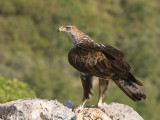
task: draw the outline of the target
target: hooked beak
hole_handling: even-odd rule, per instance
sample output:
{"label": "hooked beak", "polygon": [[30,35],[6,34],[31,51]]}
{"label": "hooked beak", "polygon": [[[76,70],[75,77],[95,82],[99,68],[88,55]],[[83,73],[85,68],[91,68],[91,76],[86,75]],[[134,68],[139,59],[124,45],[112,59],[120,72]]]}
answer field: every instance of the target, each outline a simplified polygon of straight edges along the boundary
{"label": "hooked beak", "polygon": [[62,26],[58,28],[57,32],[65,32],[66,31],[63,26]]}

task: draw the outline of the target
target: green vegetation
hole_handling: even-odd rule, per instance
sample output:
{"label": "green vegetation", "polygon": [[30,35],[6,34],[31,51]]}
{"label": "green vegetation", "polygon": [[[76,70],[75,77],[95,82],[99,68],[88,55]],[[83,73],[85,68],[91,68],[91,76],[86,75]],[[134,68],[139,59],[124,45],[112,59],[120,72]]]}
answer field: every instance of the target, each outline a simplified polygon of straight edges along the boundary
{"label": "green vegetation", "polygon": [[[136,103],[132,101],[114,84],[110,82],[108,93],[105,98],[104,101],[108,103],[113,102],[119,102],[125,104],[127,104],[135,109],[146,120],[159,120],[160,102],[160,93],[159,89],[160,85],[160,63],[159,59],[160,53],[160,39],[159,41],[160,33],[160,4],[159,0],[136,0],[132,1],[122,0],[63,0],[1,0],[0,5],[0,75],[7,79],[13,79],[15,78],[28,84],[31,89],[35,91],[37,96],[41,98],[56,99],[61,102],[68,99],[72,100],[75,104],[79,104],[81,100],[83,91],[82,92],[82,87],[80,82],[79,73],[70,66],[67,60],[67,53],[72,48],[72,44],[66,35],[57,33],[56,31],[59,26],[70,23],[72,24],[76,24],[82,31],[91,36],[94,40],[112,45],[125,53],[126,59],[132,68],[132,72],[139,80],[143,81],[144,85],[142,89],[146,92],[148,99],[139,103]],[[97,92],[96,88],[94,93],[93,100],[87,104],[96,104]],[[0,82],[0,87],[4,82]],[[1,93],[2,97],[5,93]]]}
{"label": "green vegetation", "polygon": [[29,89],[29,88],[27,84],[17,80],[16,79],[12,80],[6,80],[2,77],[0,77],[0,84],[1,82],[0,87],[0,103],[2,103],[17,99],[28,98],[36,97],[35,92]]}

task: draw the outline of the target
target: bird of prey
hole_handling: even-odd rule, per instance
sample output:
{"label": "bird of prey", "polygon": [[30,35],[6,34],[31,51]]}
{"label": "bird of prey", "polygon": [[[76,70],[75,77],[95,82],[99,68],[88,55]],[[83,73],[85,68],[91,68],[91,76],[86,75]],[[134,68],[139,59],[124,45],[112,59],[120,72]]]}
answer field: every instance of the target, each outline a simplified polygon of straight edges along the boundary
{"label": "bird of prey", "polygon": [[67,24],[62,26],[57,30],[60,32],[65,32],[70,38],[73,44],[73,47],[68,54],[68,60],[71,65],[80,72],[82,85],[83,85],[83,91],[84,89],[83,97],[82,101],[79,106],[79,110],[83,109],[85,102],[91,97],[92,93],[92,80],[93,76],[95,76],[99,78],[99,98],[97,103],[96,106],[99,107],[102,105],[102,100],[107,90],[108,84],[110,80],[114,81],[117,85],[128,97],[137,102],[143,100],[141,99],[146,99],[146,96],[143,91],[140,90],[137,86],[137,85],[142,86],[144,85],[132,75],[130,71],[130,67],[128,63],[124,60],[124,54],[118,50],[109,45],[96,42],[90,38],[90,37],[79,30],[76,25],[71,24]]}

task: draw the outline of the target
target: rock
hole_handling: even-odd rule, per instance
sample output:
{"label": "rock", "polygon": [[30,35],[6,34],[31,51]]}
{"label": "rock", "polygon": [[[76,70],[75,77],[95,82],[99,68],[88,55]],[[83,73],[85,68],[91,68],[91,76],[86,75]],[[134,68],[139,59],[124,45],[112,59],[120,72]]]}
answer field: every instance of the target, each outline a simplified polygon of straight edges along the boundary
{"label": "rock", "polygon": [[77,108],[77,106],[73,104],[70,100],[66,100],[63,104],[65,106],[69,108],[70,109],[74,109],[76,106]]}
{"label": "rock", "polygon": [[20,99],[18,100],[9,102],[4,104],[0,104],[0,118],[6,120],[71,120],[74,116],[75,114],[71,111],[73,110],[69,109],[61,104],[55,100],[50,100],[32,99]]}
{"label": "rock", "polygon": [[143,118],[135,111],[130,107],[126,105],[117,103],[112,103],[108,105],[105,103],[104,103],[102,107],[99,109],[101,109],[106,113],[114,120],[143,120]]}
{"label": "rock", "polygon": [[102,110],[95,108],[84,108],[81,112],[76,114],[73,111],[72,113],[72,109],[74,109],[76,105],[75,105],[70,101],[66,101],[65,100],[64,105],[60,103],[55,100],[45,100],[34,98],[36,99],[21,99],[2,104],[0,104],[0,120],[143,120],[143,118],[136,113],[133,109],[126,105],[121,104],[117,103],[113,103],[108,105],[104,103],[102,107],[101,108]]}

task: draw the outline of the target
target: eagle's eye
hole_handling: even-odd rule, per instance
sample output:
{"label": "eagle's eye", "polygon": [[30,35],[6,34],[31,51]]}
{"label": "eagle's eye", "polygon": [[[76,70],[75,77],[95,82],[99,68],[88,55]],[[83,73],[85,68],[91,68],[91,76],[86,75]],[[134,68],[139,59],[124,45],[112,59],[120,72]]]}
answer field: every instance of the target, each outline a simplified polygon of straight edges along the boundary
{"label": "eagle's eye", "polygon": [[66,27],[67,31],[68,30],[72,29],[70,27]]}

